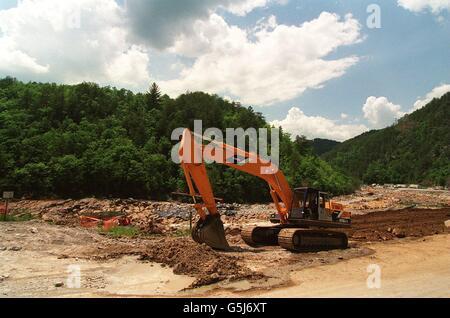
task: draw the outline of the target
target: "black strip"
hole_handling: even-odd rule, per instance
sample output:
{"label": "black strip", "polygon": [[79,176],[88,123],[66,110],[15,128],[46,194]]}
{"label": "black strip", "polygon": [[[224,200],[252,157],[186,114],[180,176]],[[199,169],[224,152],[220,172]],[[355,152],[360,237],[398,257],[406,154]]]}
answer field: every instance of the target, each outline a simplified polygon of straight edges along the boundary
{"label": "black strip", "polygon": [[[32,312],[34,316],[41,314],[45,317],[82,317],[96,315],[100,317],[119,316],[126,318],[156,317],[161,318],[167,318],[171,315],[178,317],[194,315],[198,317],[229,317],[268,316],[276,318],[291,318],[305,316],[310,314],[322,316],[327,315],[333,318],[343,315],[347,318],[353,316],[363,318],[370,317],[387,317],[398,311],[404,318],[408,312],[417,314],[421,311],[438,313],[441,305],[445,311],[449,303],[448,299],[437,300],[433,299],[269,299],[258,298],[254,299],[0,299],[0,306],[15,316],[21,313],[27,313]],[[5,311],[5,317],[9,316]]]}

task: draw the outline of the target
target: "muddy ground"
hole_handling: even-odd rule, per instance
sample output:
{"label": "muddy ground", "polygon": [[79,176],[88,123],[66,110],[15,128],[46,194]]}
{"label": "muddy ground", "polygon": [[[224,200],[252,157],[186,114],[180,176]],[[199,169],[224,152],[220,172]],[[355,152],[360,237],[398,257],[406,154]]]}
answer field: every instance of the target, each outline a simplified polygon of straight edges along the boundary
{"label": "muddy ground", "polygon": [[[104,200],[18,201],[11,206],[15,215],[33,214],[37,219],[27,222],[0,223],[0,297],[33,296],[86,296],[104,297],[127,296],[204,296],[227,290],[233,293],[270,290],[288,286],[293,283],[291,274],[311,268],[327,266],[336,266],[354,259],[369,257],[377,253],[371,244],[386,244],[420,239],[435,235],[443,235],[448,237],[449,231],[445,224],[450,218],[450,202],[447,194],[440,192],[427,192],[424,199],[422,194],[416,208],[410,207],[410,191],[391,191],[390,195],[370,189],[364,189],[353,196],[342,197],[342,201],[353,201],[353,209],[359,206],[361,201],[378,202],[382,208],[362,210],[353,219],[353,229],[346,231],[350,239],[350,248],[346,250],[315,253],[293,253],[274,247],[255,249],[246,246],[240,238],[240,229],[246,224],[262,224],[272,212],[271,205],[222,205],[221,210],[226,227],[227,238],[233,247],[233,251],[225,253],[217,252],[206,246],[197,245],[188,237],[189,217],[192,207],[186,204],[153,202],[132,200]],[[96,228],[87,229],[80,226],[79,216],[118,211],[130,217],[133,225],[140,230],[135,237],[114,237]],[[82,270],[82,287],[70,290],[67,285],[67,267],[73,265],[80,266]],[[405,202],[394,200],[395,204],[385,207],[386,202],[392,202],[393,198],[407,198]]]}

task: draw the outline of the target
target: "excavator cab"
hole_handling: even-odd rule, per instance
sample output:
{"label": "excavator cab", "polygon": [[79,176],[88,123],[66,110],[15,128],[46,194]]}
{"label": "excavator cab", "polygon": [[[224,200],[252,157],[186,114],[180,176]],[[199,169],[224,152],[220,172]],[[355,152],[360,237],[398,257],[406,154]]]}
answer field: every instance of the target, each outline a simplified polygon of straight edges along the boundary
{"label": "excavator cab", "polygon": [[[329,202],[330,202],[329,195],[316,189],[304,187],[306,188],[297,188],[293,190],[293,198],[292,207],[289,213],[288,222],[293,223],[304,221],[333,221],[332,217],[327,214]],[[280,223],[280,218],[276,213],[271,216],[272,223]]]}
{"label": "excavator cab", "polygon": [[298,188],[294,190],[294,197],[292,206],[292,210],[290,214],[290,218],[302,219],[319,220],[319,210],[321,198],[320,191],[312,188]]}
{"label": "excavator cab", "polygon": [[[313,188],[296,188],[293,192],[293,197],[292,208],[289,214],[288,221],[289,224],[304,226],[314,226],[326,228],[326,227],[345,228],[351,226],[351,214],[345,210],[343,205],[332,201],[329,194]],[[271,217],[271,223],[280,223],[280,219],[277,214],[273,214]]]}

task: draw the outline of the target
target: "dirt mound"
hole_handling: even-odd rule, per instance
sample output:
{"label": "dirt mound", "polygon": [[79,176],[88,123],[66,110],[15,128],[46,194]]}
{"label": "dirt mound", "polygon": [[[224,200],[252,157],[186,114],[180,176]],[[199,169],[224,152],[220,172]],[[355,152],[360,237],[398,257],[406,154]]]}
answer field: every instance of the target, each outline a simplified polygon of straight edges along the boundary
{"label": "dirt mound", "polygon": [[148,240],[144,239],[111,239],[104,237],[101,241],[93,242],[86,244],[78,245],[65,248],[58,254],[59,258],[76,258],[100,261],[116,259],[126,256],[139,256],[140,261],[146,261],[158,263],[168,266],[173,269],[174,274],[181,275],[188,275],[197,279],[189,288],[195,288],[208,285],[227,280],[231,281],[235,281],[243,279],[254,280],[264,278],[264,275],[251,270],[244,265],[240,255],[230,255],[230,253],[225,253],[217,252],[205,245],[200,245],[194,242],[189,238],[167,238],[159,240],[152,239]]}
{"label": "dirt mound", "polygon": [[191,241],[183,239],[171,239],[169,240],[163,240],[153,243],[146,253],[141,256],[141,260],[155,262],[167,265],[173,268],[175,274],[180,275],[190,275],[197,278],[195,282],[190,286],[193,288],[212,284],[226,280],[233,281],[243,279],[255,280],[263,278],[263,275],[252,271],[239,263],[239,258],[218,252],[205,245],[199,245]]}
{"label": "dirt mound", "polygon": [[363,242],[374,241],[388,241],[396,238],[415,237],[421,237],[446,233],[450,232],[445,225],[445,221],[450,219],[450,209],[438,209],[434,210],[424,209],[407,209],[399,211],[391,211],[371,213],[364,215],[358,215],[353,217],[353,222],[352,229],[348,231],[350,239]]}

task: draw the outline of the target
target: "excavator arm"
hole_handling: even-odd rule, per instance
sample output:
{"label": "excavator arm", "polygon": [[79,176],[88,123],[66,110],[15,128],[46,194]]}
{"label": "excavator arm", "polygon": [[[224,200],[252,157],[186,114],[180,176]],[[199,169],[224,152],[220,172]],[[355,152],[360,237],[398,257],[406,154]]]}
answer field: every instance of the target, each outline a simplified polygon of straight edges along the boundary
{"label": "excavator arm", "polygon": [[[268,183],[271,196],[274,202],[282,224],[286,224],[293,201],[293,192],[289,185],[283,172],[270,162],[265,161],[257,155],[214,140],[208,140],[209,144],[204,146],[205,138],[194,134],[187,128],[183,134],[179,150],[180,162],[185,175],[190,194],[195,202],[195,207],[200,217],[200,221],[194,229],[193,238],[200,243],[205,243],[214,248],[223,249],[228,249],[222,223],[217,209],[216,200],[207,173],[205,161],[219,163],[262,179]],[[203,203],[197,203],[197,197],[203,198]]]}

